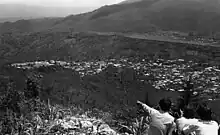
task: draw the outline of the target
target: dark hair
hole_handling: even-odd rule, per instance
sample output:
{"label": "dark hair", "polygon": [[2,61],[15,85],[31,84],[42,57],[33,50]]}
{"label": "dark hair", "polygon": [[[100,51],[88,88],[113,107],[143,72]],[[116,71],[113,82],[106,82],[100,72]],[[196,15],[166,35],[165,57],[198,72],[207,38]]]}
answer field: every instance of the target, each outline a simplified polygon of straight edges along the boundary
{"label": "dark hair", "polygon": [[185,104],[185,102],[183,98],[179,98],[177,99],[178,105],[178,109],[184,110]]}
{"label": "dark hair", "polygon": [[185,107],[183,111],[183,117],[188,118],[186,119],[196,118],[196,113],[195,109],[194,109],[190,107]]}
{"label": "dark hair", "polygon": [[170,111],[172,103],[170,99],[168,98],[164,98],[165,99],[161,99],[159,102],[159,105],[161,109],[161,110],[166,112]]}
{"label": "dark hair", "polygon": [[196,110],[198,111],[196,111],[199,116],[201,120],[212,120],[212,113],[211,109],[203,105],[199,105],[198,109]]}

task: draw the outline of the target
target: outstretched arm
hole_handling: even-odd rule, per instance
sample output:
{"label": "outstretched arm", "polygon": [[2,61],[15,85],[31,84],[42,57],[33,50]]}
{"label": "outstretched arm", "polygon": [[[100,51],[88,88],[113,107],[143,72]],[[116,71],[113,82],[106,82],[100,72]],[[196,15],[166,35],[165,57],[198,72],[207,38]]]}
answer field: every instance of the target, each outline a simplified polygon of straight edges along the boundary
{"label": "outstretched arm", "polygon": [[140,108],[149,113],[150,114],[156,113],[159,111],[155,109],[150,107],[151,106],[149,106],[145,104],[140,101],[137,101],[137,105],[141,107]]}

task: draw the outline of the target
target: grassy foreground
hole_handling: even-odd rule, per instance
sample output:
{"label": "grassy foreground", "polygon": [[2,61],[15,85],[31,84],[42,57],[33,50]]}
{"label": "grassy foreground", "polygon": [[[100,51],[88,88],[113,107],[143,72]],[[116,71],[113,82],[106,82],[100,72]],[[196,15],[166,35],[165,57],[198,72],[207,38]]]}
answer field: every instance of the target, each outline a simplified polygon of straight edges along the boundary
{"label": "grassy foreground", "polygon": [[133,119],[129,119],[123,118],[123,114],[113,114],[109,112],[104,112],[95,108],[94,109],[86,110],[76,106],[63,106],[50,103],[49,99],[46,101],[41,100],[38,96],[38,90],[40,89],[34,81],[28,83],[24,91],[17,91],[14,86],[12,82],[7,82],[5,83],[1,82],[0,110],[0,135],[40,135],[44,134],[55,135],[82,135],[86,134],[97,135],[105,135],[128,134],[142,134],[147,131],[148,127],[144,117],[137,118]]}

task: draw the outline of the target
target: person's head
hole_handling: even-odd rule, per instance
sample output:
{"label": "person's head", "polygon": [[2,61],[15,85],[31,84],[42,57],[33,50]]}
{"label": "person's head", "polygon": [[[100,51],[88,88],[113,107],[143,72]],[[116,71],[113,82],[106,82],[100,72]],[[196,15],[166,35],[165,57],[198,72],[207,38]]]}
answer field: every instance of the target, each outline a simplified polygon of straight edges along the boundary
{"label": "person's head", "polygon": [[191,108],[193,107],[188,107],[188,106],[184,108],[183,113],[183,117],[188,118],[186,119],[196,118],[196,113],[195,109]]}
{"label": "person's head", "polygon": [[201,120],[212,120],[212,113],[211,109],[203,105],[199,105],[199,108],[197,109],[197,113],[199,116]]}
{"label": "person's head", "polygon": [[183,110],[185,106],[185,102],[183,98],[178,98],[177,103],[177,105],[178,109],[179,109]]}
{"label": "person's head", "polygon": [[166,112],[170,111],[172,103],[170,99],[168,98],[163,98],[165,99],[161,99],[159,102],[160,109],[165,112]]}

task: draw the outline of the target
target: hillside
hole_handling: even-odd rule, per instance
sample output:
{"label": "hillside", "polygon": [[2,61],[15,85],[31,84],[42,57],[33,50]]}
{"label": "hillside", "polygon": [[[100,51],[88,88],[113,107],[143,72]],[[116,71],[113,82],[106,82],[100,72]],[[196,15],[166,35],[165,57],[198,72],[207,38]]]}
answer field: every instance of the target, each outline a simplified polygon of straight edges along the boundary
{"label": "hillside", "polygon": [[190,1],[181,0],[179,1],[171,0],[167,1],[159,0],[151,0],[147,1],[142,1],[129,4],[125,4],[115,5],[103,7],[92,12],[84,15],[83,19],[80,19],[80,16],[76,16],[70,17],[66,19],[57,25],[58,28],[62,26],[67,26],[67,22],[71,24],[70,22],[74,22],[73,25],[69,25],[68,27],[72,27],[77,30],[82,30],[105,31],[113,31],[136,32],[143,32],[154,31],[158,29],[166,30],[183,31],[183,32],[196,31],[200,32],[201,34],[212,31],[218,31],[220,30],[218,25],[220,20],[218,19],[220,15],[218,5],[215,5],[210,2]]}
{"label": "hillside", "polygon": [[78,33],[62,32],[50,33],[52,32],[36,32],[38,33],[26,34],[4,34],[1,36],[0,49],[0,54],[3,59],[10,61],[21,61],[48,60],[55,59],[53,60],[76,61],[93,60],[110,58],[131,57],[147,57],[156,58],[163,57],[164,59],[183,58],[198,59],[203,60],[211,62],[211,60],[215,61],[219,60],[219,49],[218,45],[211,45],[210,46],[211,42],[207,43],[187,41],[171,40],[167,40],[155,38],[150,38],[142,36],[136,35],[127,35],[99,33],[88,33],[82,32]]}
{"label": "hillside", "polygon": [[15,23],[9,22],[7,22],[0,24],[1,30],[0,28],[0,33],[8,33],[6,32],[18,33],[35,32],[46,30],[53,26],[57,21],[61,19],[61,18],[56,17],[58,18],[46,18],[38,19],[22,20],[24,19],[14,22]]}
{"label": "hillside", "polygon": [[20,17],[3,17],[1,18],[0,19],[0,23],[9,22],[13,22],[24,19],[31,19],[27,17],[28,18],[22,17],[24,18]]}
{"label": "hillside", "polygon": [[[112,31],[117,32],[145,32],[161,30],[170,31],[176,31],[189,32],[193,31],[200,35],[207,35],[214,34],[220,31],[219,22],[220,24],[220,12],[219,5],[218,1],[214,0],[210,2],[205,0],[200,1],[194,0],[145,0],[141,1],[127,1],[124,3],[117,4],[108,6],[104,6],[98,9],[91,12],[86,13],[77,15],[71,15],[61,19],[55,22],[48,20],[49,25],[51,22],[51,25],[42,30],[52,29],[50,30],[55,31],[69,31],[70,28],[75,31],[101,31],[108,32]],[[17,22],[11,23],[8,27],[13,27],[13,25],[17,25]],[[33,31],[36,29],[34,23],[33,23],[31,27]],[[1,32],[5,26],[0,28]]]}

